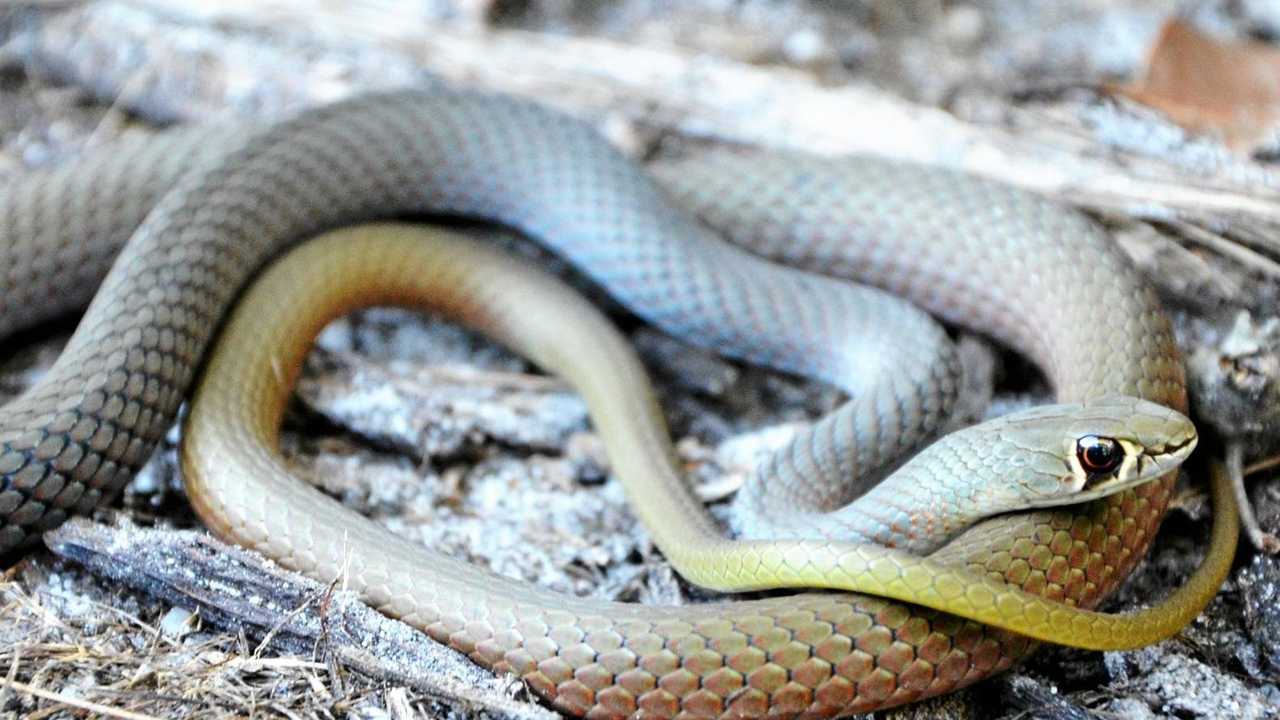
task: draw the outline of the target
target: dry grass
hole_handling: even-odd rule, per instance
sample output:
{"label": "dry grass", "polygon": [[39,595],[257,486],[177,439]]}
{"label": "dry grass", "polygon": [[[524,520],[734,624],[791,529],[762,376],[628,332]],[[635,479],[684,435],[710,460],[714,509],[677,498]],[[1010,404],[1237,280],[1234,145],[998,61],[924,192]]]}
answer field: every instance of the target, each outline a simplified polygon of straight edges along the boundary
{"label": "dry grass", "polygon": [[388,686],[308,657],[274,656],[240,635],[204,630],[199,623],[181,638],[160,630],[165,618],[156,602],[124,591],[108,590],[74,570],[45,560],[31,560],[11,571],[0,585],[0,666],[5,672],[0,684],[0,717],[33,720],[93,716],[136,720],[144,718],[247,718],[270,717],[309,718],[363,717],[417,718],[434,716],[439,709],[433,700],[403,687]]}

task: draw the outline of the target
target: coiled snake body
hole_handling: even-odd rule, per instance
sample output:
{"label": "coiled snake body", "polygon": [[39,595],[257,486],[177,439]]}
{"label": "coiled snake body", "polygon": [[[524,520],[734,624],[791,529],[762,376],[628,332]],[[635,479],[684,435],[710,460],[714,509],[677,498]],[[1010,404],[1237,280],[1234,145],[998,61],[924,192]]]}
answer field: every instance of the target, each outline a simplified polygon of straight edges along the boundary
{"label": "coiled snake body", "polygon": [[[944,172],[873,162],[842,166],[809,159],[746,173],[731,156],[718,160],[727,182],[686,167],[665,170],[665,192],[580,123],[531,103],[484,95],[402,92],[339,103],[257,131],[199,130],[93,157],[74,167],[34,175],[0,193],[5,330],[77,304],[124,243],[73,338],[46,377],[0,416],[0,549],[8,549],[111,495],[144,460],[173,419],[216,327],[251,274],[284,248],[329,227],[408,215],[455,215],[509,224],[550,245],[644,318],[677,335],[756,362],[840,384],[855,395],[848,405],[819,423],[771,465],[783,479],[816,471],[853,476],[882,469],[926,438],[949,408],[955,367],[936,326],[901,302],[816,275],[782,268],[722,242],[671,204],[670,193],[759,253],[809,268],[847,273],[910,298],[952,322],[985,331],[1038,361],[1064,402],[1128,394],[1186,411],[1181,363],[1157,301],[1092,223],[1025,193]],[[945,692],[1005,668],[1030,648],[1029,639],[940,612],[864,595],[826,593],[682,608],[638,607],[559,597],[387,539],[369,523],[326,535],[327,504],[277,482],[278,496],[221,495],[194,479],[191,497],[211,527],[312,574],[329,574],[362,546],[349,571],[369,601],[493,667],[514,671],[565,711],[602,716],[739,716],[854,713]],[[726,568],[716,528],[672,476],[660,480],[673,493],[638,504],[647,526],[682,528],[655,538],[673,561],[727,587],[751,587],[755,574],[775,585],[869,588],[1045,638],[1075,635],[1101,648],[1167,635],[1170,618],[1151,616],[1127,639],[1103,616],[1075,613],[1054,600],[1096,606],[1145,552],[1169,499],[1170,476],[1098,501],[1066,510],[1023,513],[985,521],[923,561],[819,539],[757,542]],[[330,294],[303,301],[307,325],[363,302],[418,301],[415,278],[388,273],[410,252],[400,243],[354,253],[329,239],[309,264],[330,279]],[[295,349],[267,352],[288,371],[241,390],[264,404],[245,410],[239,426],[191,433],[184,465],[272,441]],[[465,300],[502,287],[482,272],[501,263],[444,244],[419,257],[466,291],[443,305],[519,344],[519,326]],[[872,348],[831,346],[828,339],[887,321],[901,330]],[[832,535],[849,520],[824,510],[846,499],[830,492],[806,500]],[[1174,604],[1183,623],[1217,583],[1208,576]],[[607,377],[578,386],[608,407]],[[653,417],[654,407],[613,406],[617,418]],[[640,451],[612,461],[663,470]],[[271,475],[269,453],[239,466]],[[665,438],[641,437],[633,448],[661,449]],[[480,281],[459,268],[481,265]]]}

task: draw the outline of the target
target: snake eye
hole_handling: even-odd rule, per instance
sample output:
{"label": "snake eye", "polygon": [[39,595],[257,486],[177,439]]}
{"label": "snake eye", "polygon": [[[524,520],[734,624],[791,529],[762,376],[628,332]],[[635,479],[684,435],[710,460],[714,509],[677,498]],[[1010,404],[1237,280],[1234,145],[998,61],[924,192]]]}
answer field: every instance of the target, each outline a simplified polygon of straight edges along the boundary
{"label": "snake eye", "polygon": [[1084,470],[1092,474],[1103,474],[1112,472],[1121,464],[1124,458],[1124,450],[1117,441],[1108,437],[1089,435],[1080,438],[1077,442],[1077,457]]}

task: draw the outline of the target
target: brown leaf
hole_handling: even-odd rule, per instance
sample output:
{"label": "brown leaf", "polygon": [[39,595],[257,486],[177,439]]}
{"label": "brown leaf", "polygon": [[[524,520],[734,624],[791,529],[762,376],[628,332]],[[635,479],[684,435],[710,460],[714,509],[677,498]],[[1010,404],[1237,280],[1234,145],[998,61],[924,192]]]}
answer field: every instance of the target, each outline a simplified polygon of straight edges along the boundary
{"label": "brown leaf", "polygon": [[1222,42],[1202,34],[1183,21],[1174,19],[1165,23],[1149,55],[1145,75],[1136,82],[1111,90],[1164,113],[1174,122],[1188,130],[1217,136],[1234,151],[1248,153],[1280,127],[1280,50],[1259,42]]}

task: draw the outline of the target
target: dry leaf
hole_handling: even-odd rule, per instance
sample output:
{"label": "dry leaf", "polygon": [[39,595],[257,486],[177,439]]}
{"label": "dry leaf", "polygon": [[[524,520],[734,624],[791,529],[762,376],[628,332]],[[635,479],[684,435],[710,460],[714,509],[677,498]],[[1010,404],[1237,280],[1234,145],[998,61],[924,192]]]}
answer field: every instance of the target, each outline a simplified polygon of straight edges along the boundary
{"label": "dry leaf", "polygon": [[1174,122],[1188,130],[1217,136],[1234,151],[1248,153],[1271,136],[1280,124],[1280,50],[1259,42],[1224,42],[1208,37],[1181,20],[1170,20],[1165,23],[1149,55],[1145,76],[1134,83],[1112,90],[1164,113]]}

